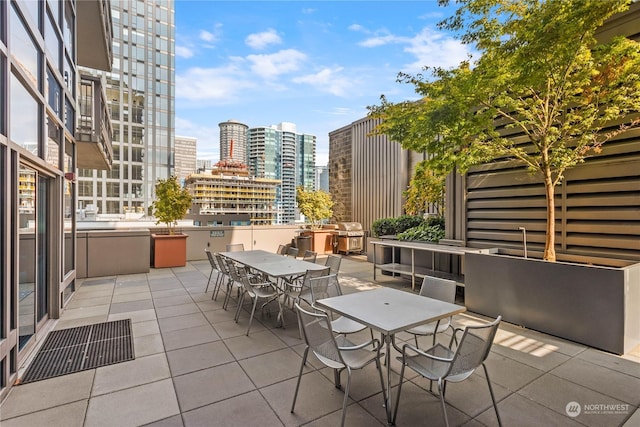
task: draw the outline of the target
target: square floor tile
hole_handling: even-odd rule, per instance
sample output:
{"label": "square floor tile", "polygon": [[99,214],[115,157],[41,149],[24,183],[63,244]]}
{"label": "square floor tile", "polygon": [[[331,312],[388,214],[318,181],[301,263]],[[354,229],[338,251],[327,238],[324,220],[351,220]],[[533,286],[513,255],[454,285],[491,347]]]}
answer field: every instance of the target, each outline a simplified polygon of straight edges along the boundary
{"label": "square floor tile", "polygon": [[173,377],[191,372],[209,368],[234,361],[232,354],[227,349],[222,341],[208,343],[179,349],[166,352]]}

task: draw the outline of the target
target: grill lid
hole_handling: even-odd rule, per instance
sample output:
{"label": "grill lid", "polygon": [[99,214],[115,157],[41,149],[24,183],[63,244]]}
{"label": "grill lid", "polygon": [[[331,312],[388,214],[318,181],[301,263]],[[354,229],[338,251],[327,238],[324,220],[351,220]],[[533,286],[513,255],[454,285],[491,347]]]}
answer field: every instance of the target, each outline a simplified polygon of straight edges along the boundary
{"label": "grill lid", "polygon": [[355,222],[340,222],[342,223],[338,223],[338,230],[341,231],[358,232],[362,232],[363,230],[361,223]]}

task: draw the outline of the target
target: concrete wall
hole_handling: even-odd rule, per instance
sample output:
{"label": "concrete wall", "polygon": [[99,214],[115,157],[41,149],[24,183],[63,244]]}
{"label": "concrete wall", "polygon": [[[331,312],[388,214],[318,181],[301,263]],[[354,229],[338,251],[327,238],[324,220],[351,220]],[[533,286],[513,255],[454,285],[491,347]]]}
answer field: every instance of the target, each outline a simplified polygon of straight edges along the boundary
{"label": "concrete wall", "polygon": [[[164,230],[160,228],[143,228],[145,229],[91,230],[78,231],[77,236],[77,278],[108,276],[123,274],[146,273],[150,271],[150,259],[151,233]],[[225,251],[227,244],[243,243],[246,250],[259,249],[275,252],[280,244],[290,244],[297,234],[298,226],[240,226],[236,227],[182,227],[181,232],[188,234],[187,245],[187,261],[206,260],[204,249],[208,248],[213,252]]]}

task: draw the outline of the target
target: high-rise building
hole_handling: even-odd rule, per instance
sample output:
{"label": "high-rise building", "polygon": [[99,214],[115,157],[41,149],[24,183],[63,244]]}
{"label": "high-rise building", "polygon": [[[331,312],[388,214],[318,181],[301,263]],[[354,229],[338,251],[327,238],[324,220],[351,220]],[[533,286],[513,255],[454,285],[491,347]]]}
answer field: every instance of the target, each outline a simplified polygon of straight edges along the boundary
{"label": "high-rise building", "polygon": [[76,171],[77,167],[109,169],[111,161],[111,125],[108,118],[102,79],[81,75],[78,71],[79,66],[110,70],[112,58],[112,30],[109,0],[69,0],[65,1],[0,1],[0,386],[0,401],[6,396],[18,377],[18,369],[44,339],[62,313],[76,289],[77,270],[81,270],[76,261]]}
{"label": "high-rise building", "polygon": [[154,197],[154,187],[157,180],[166,178],[174,173],[174,81],[175,72],[174,59],[175,43],[174,0],[124,0],[111,2],[111,12],[113,19],[113,70],[105,75],[107,84],[106,91],[113,127],[113,164],[110,171],[79,170],[78,202],[80,209],[92,204],[100,213],[117,214],[132,210],[148,212]]}
{"label": "high-rise building", "polygon": [[220,143],[220,160],[225,161],[229,160],[242,163],[243,164],[247,164],[247,136],[248,126],[236,120],[227,120],[229,121],[219,123]]}
{"label": "high-rise building", "polygon": [[180,183],[183,184],[188,176],[196,172],[197,170],[196,151],[197,139],[191,137],[175,136],[175,169],[174,173],[178,178]]}
{"label": "high-rise building", "polygon": [[[186,187],[192,196],[193,206],[191,217],[195,219],[199,216],[213,216],[213,220],[208,220],[207,225],[217,218],[223,219],[235,215],[236,219],[232,219],[230,225],[270,225],[276,222],[276,190],[280,181],[274,179],[249,177],[249,171],[243,164],[226,161],[220,161],[210,173],[194,174],[189,176],[186,181]],[[248,224],[238,223],[238,218],[244,215],[249,218]]]}
{"label": "high-rise building", "polygon": [[315,174],[315,154],[316,136],[298,133],[294,123],[283,122],[278,125],[252,128],[248,129],[248,164],[251,175],[256,177],[277,179],[281,181],[277,194],[278,224],[289,224],[295,222],[296,192],[296,187],[314,188]]}
{"label": "high-rise building", "polygon": [[212,166],[212,161],[209,159],[196,159],[196,173],[203,173],[211,170]]}
{"label": "high-rise building", "polygon": [[315,171],[315,190],[321,190],[329,193],[329,175],[328,166],[316,166]]}

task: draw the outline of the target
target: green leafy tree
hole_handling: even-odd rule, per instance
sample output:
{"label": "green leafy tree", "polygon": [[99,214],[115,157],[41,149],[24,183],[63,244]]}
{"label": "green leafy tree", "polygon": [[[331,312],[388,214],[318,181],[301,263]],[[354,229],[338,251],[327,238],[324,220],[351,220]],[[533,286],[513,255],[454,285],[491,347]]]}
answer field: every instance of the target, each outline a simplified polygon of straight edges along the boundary
{"label": "green leafy tree", "polygon": [[191,206],[191,196],[188,191],[179,184],[176,176],[172,176],[166,179],[161,179],[157,181],[155,188],[156,199],[152,205],[154,217],[157,219],[156,224],[166,224],[170,235],[175,234],[175,228],[177,221],[185,216]]}
{"label": "green leafy tree", "polygon": [[321,220],[330,218],[333,213],[332,209],[334,204],[330,194],[321,190],[315,191],[309,191],[300,185],[296,190],[296,200],[300,211],[305,217],[309,221],[316,226],[320,225]]}
{"label": "green leafy tree", "polygon": [[435,173],[429,169],[425,162],[420,162],[416,167],[412,178],[407,189],[404,193],[406,199],[404,207],[407,214],[414,215],[421,215],[425,213],[428,205],[434,206],[438,215],[442,214],[444,206],[445,175]]}
{"label": "green leafy tree", "polygon": [[[459,0],[460,7],[454,15],[440,23],[441,28],[458,32],[463,42],[474,46],[480,55],[475,61],[469,60],[452,69],[425,68],[429,75],[399,73],[398,82],[415,85],[415,91],[423,98],[418,102],[391,103],[382,95],[381,105],[369,107],[371,116],[384,119],[375,132],[386,135],[406,148],[429,153],[432,157],[424,163],[433,173],[443,175],[453,170],[463,173],[471,166],[496,159],[513,160],[523,164],[544,183],[546,198],[546,235],[544,259],[555,262],[555,187],[562,181],[566,170],[584,162],[585,158],[599,152],[605,142],[640,123],[640,43],[619,36],[604,44],[598,44],[594,36],[596,30],[609,17],[628,8],[628,0]],[[523,137],[509,138],[509,134],[519,134]]]}

